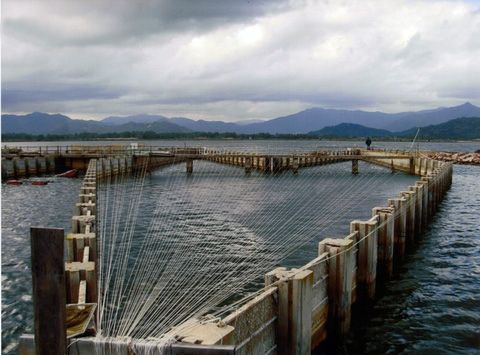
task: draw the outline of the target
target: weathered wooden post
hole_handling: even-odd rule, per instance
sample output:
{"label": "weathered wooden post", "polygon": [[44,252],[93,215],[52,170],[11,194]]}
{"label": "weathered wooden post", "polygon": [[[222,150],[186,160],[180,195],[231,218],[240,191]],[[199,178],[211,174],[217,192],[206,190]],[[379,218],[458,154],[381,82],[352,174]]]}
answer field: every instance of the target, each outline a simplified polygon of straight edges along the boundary
{"label": "weathered wooden post", "polygon": [[358,175],[359,171],[359,166],[358,159],[352,159],[352,174],[354,175]]}
{"label": "weathered wooden post", "polygon": [[297,157],[292,158],[293,161],[292,162],[292,168],[293,174],[298,174],[299,167],[300,163],[299,162],[299,158]]}
{"label": "weathered wooden post", "polygon": [[423,228],[423,216],[422,212],[423,202],[423,186],[418,184],[418,182],[413,186],[409,187],[410,191],[414,191],[416,194],[415,193],[416,198],[415,203],[415,234],[418,236],[421,232]]}
{"label": "weathered wooden post", "polygon": [[252,169],[252,158],[250,156],[246,156],[248,157],[245,157],[245,172],[246,174],[250,174]]}
{"label": "weathered wooden post", "polygon": [[37,355],[50,354],[65,354],[66,350],[66,311],[65,276],[64,249],[64,230],[62,229],[32,227],[30,232],[31,238],[32,293],[33,297],[34,315],[35,348]]}
{"label": "weathered wooden post", "polygon": [[421,187],[422,191],[422,217],[421,215],[422,221],[422,230],[425,230],[427,226],[428,222],[428,181],[424,181],[422,177],[422,180],[416,182],[417,185]]}
{"label": "weathered wooden post", "polygon": [[265,282],[266,286],[276,283],[279,293],[278,338],[278,353],[282,355],[311,354],[312,323],[312,300],[313,272],[309,270],[293,270],[289,271],[284,268],[278,268],[265,275]]}
{"label": "weathered wooden post", "polygon": [[415,175],[415,167],[416,167],[415,163],[415,159],[414,157],[410,157],[409,162],[409,174],[411,175]]}
{"label": "weathered wooden post", "polygon": [[186,162],[186,171],[187,175],[191,175],[193,172],[193,159],[187,159]]}
{"label": "weathered wooden post", "polygon": [[401,196],[405,198],[407,202],[407,216],[406,225],[407,239],[411,246],[415,239],[415,215],[416,193],[413,191],[402,191]]}
{"label": "weathered wooden post", "polygon": [[290,323],[290,343],[291,347],[290,354],[308,355],[311,354],[311,346],[312,322],[311,318],[312,314],[312,298],[313,276],[313,272],[309,270],[305,270],[296,273],[289,281],[290,301],[291,308],[289,313]]}
{"label": "weathered wooden post", "polygon": [[428,200],[427,206],[424,212],[425,212],[427,220],[427,223],[431,221],[432,215],[432,191],[433,177],[429,176],[425,176],[420,180],[423,182],[426,189],[425,192],[427,202]]}
{"label": "weathered wooden post", "polygon": [[372,216],[378,216],[379,220],[378,237],[378,264],[377,271],[378,275],[384,278],[390,278],[393,274],[393,265],[394,243],[394,208],[390,207],[376,207],[372,209]]}
{"label": "weathered wooden post", "polygon": [[406,234],[406,202],[407,202],[405,198],[396,198],[392,199],[388,199],[389,206],[394,208],[394,216],[395,220],[394,227],[394,257],[395,263],[403,259],[405,254]]}
{"label": "weathered wooden post", "polygon": [[329,315],[330,331],[336,336],[342,336],[350,330],[351,316],[353,273],[352,263],[353,256],[353,238],[337,239],[326,238],[319,243],[319,254],[328,253],[328,259],[327,263],[328,271],[328,285]]}
{"label": "weathered wooden post", "polygon": [[373,300],[375,296],[377,260],[378,246],[378,235],[377,231],[378,220],[377,216],[367,221],[360,221],[356,220],[351,222],[350,227],[350,234],[358,230],[358,259],[357,286],[358,294],[362,300],[366,301]]}

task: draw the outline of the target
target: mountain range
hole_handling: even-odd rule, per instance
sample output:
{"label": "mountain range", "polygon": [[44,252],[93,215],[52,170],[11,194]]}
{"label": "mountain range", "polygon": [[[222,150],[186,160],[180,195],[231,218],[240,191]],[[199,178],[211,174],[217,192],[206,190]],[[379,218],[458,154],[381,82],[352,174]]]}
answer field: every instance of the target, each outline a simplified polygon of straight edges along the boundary
{"label": "mountain range", "polygon": [[461,117],[442,123],[435,125],[430,125],[422,127],[419,131],[417,127],[399,132],[393,132],[386,130],[367,127],[361,125],[348,123],[343,123],[333,126],[324,127],[320,130],[310,132],[309,134],[316,137],[333,138],[341,138],[376,137],[383,137],[412,138],[416,136],[418,131],[418,139],[426,140],[427,139],[480,139],[480,117]]}
{"label": "mountain range", "polygon": [[371,128],[393,132],[402,132],[413,128],[439,124],[460,117],[480,117],[480,108],[470,103],[466,103],[458,106],[413,112],[391,113],[315,108],[308,109],[297,113],[260,122],[246,122],[238,123],[218,121],[195,120],[182,117],[174,117],[170,118],[159,115],[110,116],[100,120],[76,120],[60,114],[51,114],[36,112],[25,115],[19,115],[3,114],[1,118],[2,133],[51,134],[69,134],[86,132],[93,133],[101,133],[139,131],[152,131],[158,133],[218,132],[220,133],[231,132],[246,134],[262,133],[281,134],[304,134],[340,124],[349,123]]}

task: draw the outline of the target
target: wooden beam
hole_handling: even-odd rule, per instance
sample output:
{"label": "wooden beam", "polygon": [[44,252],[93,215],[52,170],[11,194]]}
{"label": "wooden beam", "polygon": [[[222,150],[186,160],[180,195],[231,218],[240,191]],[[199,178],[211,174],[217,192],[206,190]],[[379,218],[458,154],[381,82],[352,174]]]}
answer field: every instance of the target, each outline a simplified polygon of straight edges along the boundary
{"label": "wooden beam", "polygon": [[66,350],[66,314],[65,312],[66,306],[64,256],[64,229],[42,228],[32,227],[30,232],[31,238],[31,256],[34,314],[35,347],[37,355],[50,354],[64,354]]}

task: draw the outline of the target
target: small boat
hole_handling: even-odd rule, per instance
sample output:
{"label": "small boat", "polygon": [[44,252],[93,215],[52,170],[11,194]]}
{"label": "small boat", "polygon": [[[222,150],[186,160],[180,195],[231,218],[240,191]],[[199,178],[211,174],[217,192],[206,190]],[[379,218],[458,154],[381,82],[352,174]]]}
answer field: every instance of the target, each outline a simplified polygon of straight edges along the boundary
{"label": "small boat", "polygon": [[7,179],[6,184],[11,185],[21,185],[23,182],[19,180],[8,180]]}
{"label": "small boat", "polygon": [[48,183],[48,181],[44,180],[35,180],[30,184],[34,185],[39,186],[47,185]]}
{"label": "small boat", "polygon": [[63,177],[72,178],[77,177],[78,171],[79,170],[74,169],[67,171],[63,173],[55,175],[58,177]]}

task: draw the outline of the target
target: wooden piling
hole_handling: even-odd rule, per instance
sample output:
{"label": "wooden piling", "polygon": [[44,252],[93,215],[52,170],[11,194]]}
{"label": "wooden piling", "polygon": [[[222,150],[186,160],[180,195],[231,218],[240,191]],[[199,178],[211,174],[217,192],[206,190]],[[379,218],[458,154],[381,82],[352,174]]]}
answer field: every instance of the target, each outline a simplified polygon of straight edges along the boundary
{"label": "wooden piling", "polygon": [[293,278],[289,279],[289,303],[290,307],[289,312],[289,342],[290,348],[288,353],[292,355],[311,355],[311,345],[312,323],[311,317],[312,313],[312,297],[313,275],[312,271],[308,270],[304,270],[295,274]]}
{"label": "wooden piling", "polygon": [[31,242],[32,290],[34,309],[34,317],[35,347],[37,355],[50,354],[65,354],[66,350],[66,305],[65,282],[64,251],[64,229],[42,228],[31,227]]}
{"label": "wooden piling", "polygon": [[186,171],[187,175],[191,175],[193,172],[193,159],[187,159],[186,162]]}
{"label": "wooden piling", "polygon": [[388,199],[389,206],[394,208],[394,216],[395,220],[394,227],[394,262],[396,263],[403,260],[405,254],[406,236],[406,199],[402,197],[400,198]]}
{"label": "wooden piling", "polygon": [[389,279],[393,274],[394,239],[394,208],[390,207],[376,207],[372,209],[372,216],[378,216],[379,223],[378,234],[378,257],[377,274],[382,278]]}
{"label": "wooden piling", "polygon": [[244,162],[245,172],[246,174],[250,174],[252,169],[252,158],[248,156],[246,157],[245,158],[245,164]]}
{"label": "wooden piling", "polygon": [[350,232],[352,233],[358,230],[358,260],[357,283],[357,294],[361,300],[366,301],[373,300],[375,296],[378,243],[377,228],[378,223],[377,216],[367,221],[360,221],[356,220],[351,222],[350,227]]}
{"label": "wooden piling", "polygon": [[423,229],[423,220],[422,216],[423,216],[422,212],[423,204],[423,186],[417,183],[413,186],[409,187],[410,191],[416,192],[415,193],[415,234],[416,236],[420,235],[420,234]]}
{"label": "wooden piling", "polygon": [[400,195],[406,199],[406,212],[407,217],[406,224],[406,233],[408,244],[412,245],[415,239],[415,218],[416,196],[416,192],[412,191],[402,191]]}
{"label": "wooden piling", "polygon": [[409,162],[409,174],[411,175],[415,175],[416,171],[415,170],[416,165],[415,164],[415,159],[414,157],[410,157]]}
{"label": "wooden piling", "polygon": [[335,336],[339,337],[346,334],[349,331],[351,322],[351,315],[353,275],[352,262],[354,257],[352,248],[354,243],[353,239],[334,239],[328,238],[323,240],[319,244],[319,254],[328,253],[328,259],[327,263],[328,271],[328,288],[329,310],[329,331]]}
{"label": "wooden piling", "polygon": [[358,175],[359,171],[359,166],[358,159],[353,159],[352,162],[352,174],[354,175]]}

